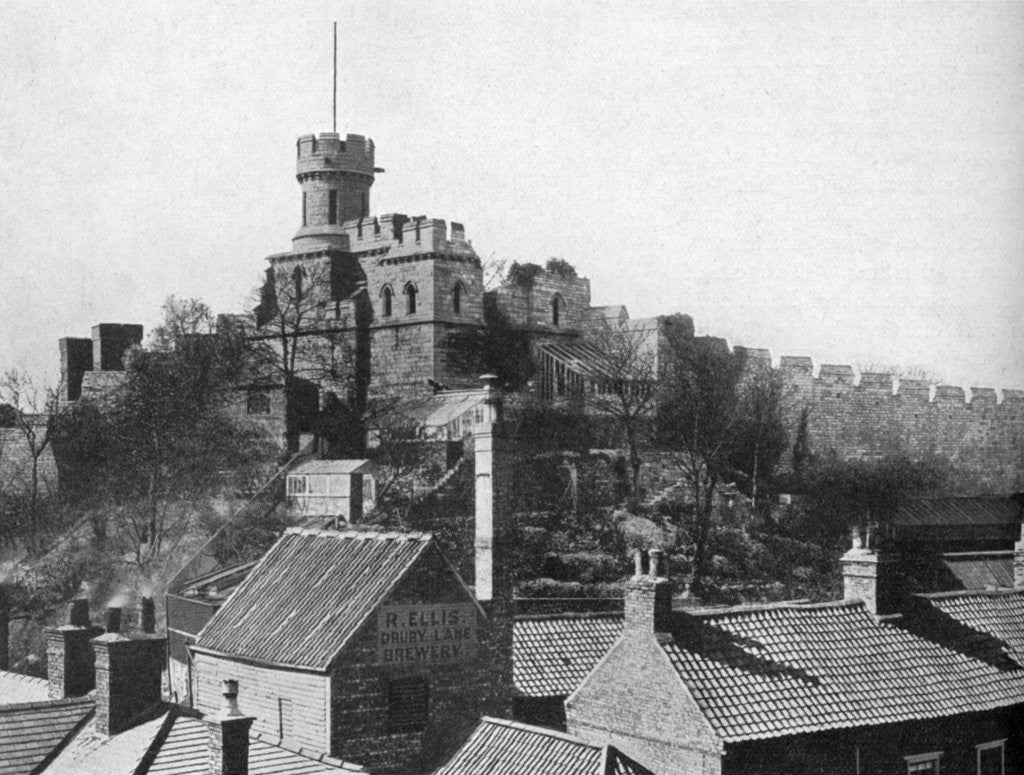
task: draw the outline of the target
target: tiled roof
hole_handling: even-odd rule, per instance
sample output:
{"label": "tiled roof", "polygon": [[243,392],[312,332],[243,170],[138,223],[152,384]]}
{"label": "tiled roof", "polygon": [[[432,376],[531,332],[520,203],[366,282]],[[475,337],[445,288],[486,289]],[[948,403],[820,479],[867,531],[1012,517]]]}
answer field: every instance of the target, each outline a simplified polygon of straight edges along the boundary
{"label": "tiled roof", "polygon": [[984,589],[988,587],[1013,587],[1013,554],[1010,550],[1003,552],[949,553],[942,555],[942,562],[963,588],[970,590]]}
{"label": "tiled roof", "polygon": [[48,684],[46,679],[38,678],[12,672],[0,670],[0,706],[18,703],[43,702],[48,699]]}
{"label": "tiled roof", "polygon": [[314,459],[303,462],[290,471],[289,475],[324,474],[344,475],[356,473],[372,473],[375,467],[371,460],[362,459],[328,460]]}
{"label": "tiled roof", "polygon": [[[283,747],[276,741],[269,741],[258,734],[250,738],[249,757],[249,775],[338,775],[343,772],[356,773],[366,773],[363,768],[328,756],[297,751]],[[147,775],[191,775],[205,771],[208,755],[207,730],[203,721],[187,716],[180,716],[174,719],[173,725],[147,771]]]}
{"label": "tiled roof", "polygon": [[253,659],[272,664],[326,670],[337,653],[381,603],[431,542],[430,534],[363,531],[318,531],[292,528],[287,531],[262,558],[198,635],[196,648]]}
{"label": "tiled roof", "polygon": [[1024,669],[1024,591],[976,591],[936,594],[922,596],[935,608],[958,623],[980,633],[993,636],[1004,645],[1016,662]]}
{"label": "tiled roof", "polygon": [[623,618],[622,613],[586,613],[515,618],[513,634],[513,678],[516,691],[525,696],[536,697],[567,696],[574,691],[621,634]]}
{"label": "tiled roof", "polygon": [[[135,775],[140,772],[149,775],[190,775],[206,772],[208,757],[208,731],[204,722],[197,718],[164,708],[153,718],[113,737],[101,736],[91,723],[82,730],[72,745],[46,771],[46,775]],[[340,775],[344,773],[366,773],[361,767],[324,755],[284,747],[278,742],[256,734],[250,736],[249,757],[249,775]]]}
{"label": "tiled roof", "polygon": [[956,497],[912,498],[904,499],[899,505],[894,520],[895,526],[952,526],[975,525],[1004,525],[1019,524],[1021,520],[1021,508],[1013,499],[1004,497]]}
{"label": "tiled roof", "polygon": [[0,706],[0,771],[5,775],[21,775],[32,772],[60,749],[70,737],[86,720],[93,711],[94,703],[88,698],[73,699],[26,703]]}
{"label": "tiled roof", "polygon": [[651,775],[649,771],[611,746],[602,747],[583,742],[575,737],[546,728],[531,726],[514,722],[484,717],[470,738],[446,764],[435,771],[435,775]]}
{"label": "tiled roof", "polygon": [[717,733],[725,741],[757,739],[839,728],[881,724],[983,711],[1024,702],[1024,670],[1000,667],[966,651],[955,650],[872,618],[858,602],[809,605],[784,605],[678,615],[676,633],[661,646]]}

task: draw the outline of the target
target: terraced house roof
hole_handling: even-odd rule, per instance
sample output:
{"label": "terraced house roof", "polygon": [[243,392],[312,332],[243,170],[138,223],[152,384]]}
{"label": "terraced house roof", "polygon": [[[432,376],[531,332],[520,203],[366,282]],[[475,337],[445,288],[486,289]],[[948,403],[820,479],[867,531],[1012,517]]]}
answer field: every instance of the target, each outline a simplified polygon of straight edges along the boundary
{"label": "terraced house roof", "polygon": [[772,606],[722,612],[701,612],[682,616],[672,639],[661,645],[673,666],[720,737],[729,742],[954,715],[1024,704],[1024,670],[1014,663],[999,665],[965,649],[955,650],[890,624],[877,622],[859,602],[812,605]]}
{"label": "terraced house roof", "polygon": [[954,621],[975,632],[995,638],[1003,650],[1024,670],[1024,591],[978,591],[943,593],[922,596],[936,609]]}
{"label": "terraced house roof", "polygon": [[529,697],[567,696],[572,693],[611,647],[622,632],[623,614],[615,613],[564,614],[517,618],[514,623],[513,638],[513,679],[516,692]]}
{"label": "terraced house roof", "polygon": [[572,736],[549,729],[494,718],[484,717],[470,738],[447,764],[435,771],[434,775],[651,775],[649,771],[613,747],[592,745]]}
{"label": "terraced house roof", "polygon": [[48,700],[48,684],[46,679],[29,676],[0,669],[0,706],[18,703],[41,702]]}
{"label": "terraced house roof", "polygon": [[93,713],[94,703],[88,697],[62,700],[13,704],[0,706],[0,773],[7,775],[23,775],[36,772],[59,752]]}
{"label": "terraced house roof", "polygon": [[393,533],[353,530],[340,531],[295,529],[289,529],[262,558],[202,630],[194,648],[256,660],[270,664],[326,671],[333,659],[394,588],[397,583],[432,544],[429,533]]}
{"label": "terraced house roof", "polygon": [[[209,737],[205,722],[193,716],[184,714],[175,709],[161,708],[150,714],[150,719],[110,738],[96,731],[92,723],[85,726],[74,741],[46,771],[47,775],[188,775],[207,772],[209,764]],[[248,771],[250,775],[338,775],[366,773],[362,767],[329,756],[300,751],[282,746],[279,741],[251,733],[248,754]]]}

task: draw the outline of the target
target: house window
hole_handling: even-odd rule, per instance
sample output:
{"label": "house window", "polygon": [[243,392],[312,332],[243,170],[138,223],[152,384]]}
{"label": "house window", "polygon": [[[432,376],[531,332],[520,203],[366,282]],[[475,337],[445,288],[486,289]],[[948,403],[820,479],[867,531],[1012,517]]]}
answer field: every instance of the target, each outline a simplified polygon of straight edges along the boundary
{"label": "house window", "polygon": [[427,722],[429,703],[429,688],[427,680],[421,677],[404,677],[389,681],[387,688],[388,730],[395,732],[415,732],[424,730]]}
{"label": "house window", "polygon": [[457,282],[453,289],[452,296],[453,308],[454,314],[460,314],[461,310],[461,304],[463,287],[461,282]]}
{"label": "house window", "polygon": [[390,287],[386,286],[382,290],[381,294],[382,304],[382,313],[383,317],[388,317],[392,316],[393,293]]}
{"label": "house window", "polygon": [[556,294],[551,301],[551,321],[553,326],[560,326],[561,315],[564,309],[564,302],[560,295]]}
{"label": "house window", "polygon": [[307,224],[307,192],[303,191],[302,194],[302,225],[304,228]]}
{"label": "house window", "polygon": [[246,411],[249,415],[260,414],[269,414],[271,411],[271,404],[270,397],[267,391],[260,389],[254,389],[247,392]]}
{"label": "house window", "polygon": [[1005,739],[977,745],[977,775],[1005,775]]}
{"label": "house window", "polygon": [[904,757],[907,764],[907,775],[941,775],[940,766],[941,751]]}
{"label": "house window", "polygon": [[410,283],[405,286],[404,292],[406,296],[406,308],[407,314],[414,314],[416,311],[416,301],[417,291],[414,285]]}
{"label": "house window", "polygon": [[328,197],[328,224],[336,224],[338,216],[338,194],[337,190],[330,190]]}
{"label": "house window", "polygon": [[306,492],[307,481],[305,476],[297,475],[295,476],[287,476],[287,494],[291,496],[294,495],[304,495]]}
{"label": "house window", "polygon": [[295,295],[295,306],[297,307],[301,302],[303,294],[303,273],[301,267],[296,267],[293,271],[293,280]]}

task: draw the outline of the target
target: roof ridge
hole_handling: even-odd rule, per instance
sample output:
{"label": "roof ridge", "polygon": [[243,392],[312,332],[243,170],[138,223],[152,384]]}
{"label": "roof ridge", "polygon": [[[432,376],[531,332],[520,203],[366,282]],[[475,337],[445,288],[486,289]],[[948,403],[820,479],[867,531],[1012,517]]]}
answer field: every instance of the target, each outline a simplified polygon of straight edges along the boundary
{"label": "roof ridge", "polygon": [[1024,589],[1020,589],[1012,587],[998,587],[991,589],[981,589],[957,590],[941,592],[919,593],[914,596],[929,599],[945,599],[979,597],[1009,597],[1017,595],[1024,596]]}
{"label": "roof ridge", "polygon": [[775,603],[753,603],[722,607],[699,607],[680,609],[674,609],[674,613],[682,613],[703,618],[710,618],[723,615],[750,614],[762,613],[774,611],[808,611],[837,608],[855,608],[865,606],[862,600],[841,600],[814,602],[808,601],[803,602],[799,601],[783,601]]}
{"label": "roof ridge", "polygon": [[545,727],[535,726],[512,720],[486,716],[481,717],[481,723],[488,723],[546,736],[584,746],[599,751],[603,746],[590,743],[568,733]]}
{"label": "roof ridge", "polygon": [[[549,621],[562,619],[579,620],[600,618],[598,619],[620,619],[624,618],[624,611],[605,611],[583,612],[573,612],[542,614],[516,614],[513,621]],[[539,598],[528,598],[534,600]]]}
{"label": "roof ridge", "polygon": [[289,527],[284,531],[284,535],[296,535],[355,540],[367,540],[371,539],[388,540],[428,541],[433,537],[433,533],[421,531],[380,530],[363,527],[352,527],[344,529],[329,529],[305,527]]}
{"label": "roof ridge", "polygon": [[55,707],[66,705],[92,704],[95,705],[95,698],[88,696],[83,696],[79,697],[75,697],[18,703],[6,704],[0,705],[0,713]]}

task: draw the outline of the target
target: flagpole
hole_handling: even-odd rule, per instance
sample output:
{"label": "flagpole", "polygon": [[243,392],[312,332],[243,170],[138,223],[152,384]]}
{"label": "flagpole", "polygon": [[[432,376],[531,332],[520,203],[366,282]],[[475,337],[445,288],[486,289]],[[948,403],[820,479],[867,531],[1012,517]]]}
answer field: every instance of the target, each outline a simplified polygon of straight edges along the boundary
{"label": "flagpole", "polygon": [[333,91],[332,114],[332,132],[337,133],[337,22],[335,21],[333,25]]}

